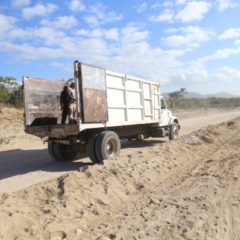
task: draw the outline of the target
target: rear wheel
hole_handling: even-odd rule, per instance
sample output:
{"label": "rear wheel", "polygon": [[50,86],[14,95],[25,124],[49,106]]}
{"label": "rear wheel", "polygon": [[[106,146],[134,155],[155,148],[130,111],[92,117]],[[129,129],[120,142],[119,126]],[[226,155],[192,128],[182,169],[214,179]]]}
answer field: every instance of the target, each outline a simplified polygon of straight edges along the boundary
{"label": "rear wheel", "polygon": [[[72,145],[68,145],[57,143],[52,143],[52,152],[54,157],[53,158],[58,161],[70,161],[75,160],[78,152],[77,145],[73,144]],[[49,152],[50,154],[50,151]]]}
{"label": "rear wheel", "polygon": [[121,145],[120,144],[120,140],[118,136],[115,132],[109,131],[104,131],[98,136],[96,142],[95,151],[97,158],[100,162],[106,159],[114,159],[118,157],[119,158]]}
{"label": "rear wheel", "polygon": [[51,157],[52,158],[55,160],[56,160],[56,156],[53,148],[55,143],[53,141],[49,141],[48,144],[48,150],[49,154]]}
{"label": "rear wheel", "polygon": [[90,135],[90,136],[87,143],[87,152],[89,157],[93,163],[98,163],[99,161],[96,155],[95,149],[97,137],[98,137],[98,134],[94,134]]}
{"label": "rear wheel", "polygon": [[175,121],[170,127],[169,136],[169,140],[174,140],[178,138],[179,130],[178,125]]}

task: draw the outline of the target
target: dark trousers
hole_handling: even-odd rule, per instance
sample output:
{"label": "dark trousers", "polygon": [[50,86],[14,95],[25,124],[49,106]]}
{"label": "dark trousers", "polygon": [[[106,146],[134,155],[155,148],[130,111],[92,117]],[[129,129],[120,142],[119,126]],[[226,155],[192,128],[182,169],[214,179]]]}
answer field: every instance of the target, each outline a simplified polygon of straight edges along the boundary
{"label": "dark trousers", "polygon": [[65,124],[67,117],[69,113],[69,107],[68,106],[64,106],[62,110],[62,115],[61,124]]}

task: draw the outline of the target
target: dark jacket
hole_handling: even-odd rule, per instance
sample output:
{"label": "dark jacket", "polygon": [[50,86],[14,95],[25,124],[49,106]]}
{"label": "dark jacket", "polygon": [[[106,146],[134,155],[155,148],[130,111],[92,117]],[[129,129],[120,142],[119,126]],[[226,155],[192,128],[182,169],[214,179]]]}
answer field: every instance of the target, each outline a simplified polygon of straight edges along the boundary
{"label": "dark jacket", "polygon": [[61,108],[64,108],[69,106],[71,101],[70,90],[69,91],[68,86],[64,86],[63,91],[61,93],[60,98],[60,102]]}

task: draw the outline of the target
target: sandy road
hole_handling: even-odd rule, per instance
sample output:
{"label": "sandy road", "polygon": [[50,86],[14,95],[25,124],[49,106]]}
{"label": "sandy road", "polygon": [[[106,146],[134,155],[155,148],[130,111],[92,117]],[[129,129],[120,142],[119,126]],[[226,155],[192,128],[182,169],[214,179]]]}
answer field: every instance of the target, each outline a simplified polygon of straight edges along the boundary
{"label": "sandy road", "polygon": [[210,115],[205,115],[204,112],[202,116],[188,118],[186,119],[180,119],[182,127],[181,131],[181,135],[183,135],[188,134],[201,128],[210,125],[212,125],[227,121],[229,120],[240,116],[240,111],[233,111],[235,112],[217,113]]}
{"label": "sandy road", "polygon": [[[78,161],[70,163],[64,163],[54,162],[49,156],[45,145],[39,145],[38,148],[32,146],[30,141],[29,144],[18,149],[11,149],[0,152],[0,192],[11,192],[19,190],[31,185],[58,177],[67,172],[74,172],[84,165],[90,163],[88,158],[84,157]],[[184,135],[208,125],[215,124],[240,116],[240,112],[234,111],[235,112],[220,113],[198,117],[183,119],[181,121],[181,135]],[[125,147],[122,151],[122,155],[125,155],[132,151],[133,144]],[[148,143],[141,147],[147,147]]]}

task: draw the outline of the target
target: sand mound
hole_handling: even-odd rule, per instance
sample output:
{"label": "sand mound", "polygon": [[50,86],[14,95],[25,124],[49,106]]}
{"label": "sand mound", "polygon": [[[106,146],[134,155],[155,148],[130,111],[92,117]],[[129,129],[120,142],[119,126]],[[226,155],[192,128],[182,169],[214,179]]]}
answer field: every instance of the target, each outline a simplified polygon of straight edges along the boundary
{"label": "sand mound", "polygon": [[6,148],[17,146],[18,148],[22,145],[27,142],[32,143],[36,142],[40,143],[41,141],[36,137],[30,135],[26,135],[24,131],[23,118],[23,109],[19,109],[8,107],[1,107],[0,110],[0,150],[4,150]]}
{"label": "sand mound", "polygon": [[100,239],[223,239],[240,239],[240,163],[239,159],[240,151],[240,119],[231,122],[205,128],[183,137],[176,141],[133,148],[130,154],[121,156],[119,160],[111,161],[105,161],[103,165],[86,165],[74,173],[67,174],[57,179],[39,184],[18,192],[0,195],[0,239]]}

